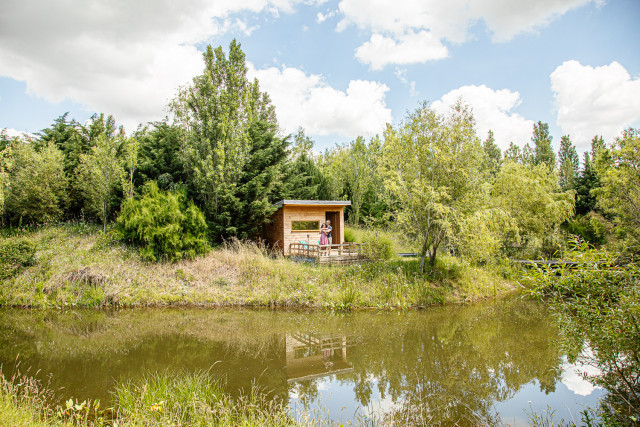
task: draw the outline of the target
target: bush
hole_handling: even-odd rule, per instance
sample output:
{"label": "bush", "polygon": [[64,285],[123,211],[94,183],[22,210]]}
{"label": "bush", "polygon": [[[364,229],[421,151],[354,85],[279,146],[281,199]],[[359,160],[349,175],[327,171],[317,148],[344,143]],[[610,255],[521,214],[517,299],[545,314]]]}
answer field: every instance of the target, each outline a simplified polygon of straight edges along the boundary
{"label": "bush", "polygon": [[344,238],[345,242],[356,242],[356,233],[354,229],[346,227],[344,231]]}
{"label": "bush", "polygon": [[203,213],[191,202],[187,202],[185,192],[164,192],[159,190],[157,184],[152,181],[144,185],[142,198],[136,199],[130,199],[125,202],[117,221],[117,229],[122,239],[126,242],[140,246],[142,258],[152,261],[164,259],[172,261],[193,257],[208,250],[207,233],[207,227]]}
{"label": "bush", "polygon": [[26,238],[13,238],[0,241],[0,264],[2,267],[0,270],[0,280],[11,277],[18,273],[21,269],[35,264],[36,243],[31,240]]}
{"label": "bush", "polygon": [[561,333],[559,342],[571,362],[578,360],[583,364],[596,366],[599,370],[598,374],[586,376],[591,383],[607,388],[608,394],[600,403],[601,417],[613,420],[612,425],[633,425],[640,417],[640,290],[638,286],[640,275],[637,264],[619,265],[619,258],[614,254],[601,250],[592,250],[585,242],[575,239],[569,242],[571,250],[565,254],[565,260],[577,263],[531,270],[525,277],[532,286],[529,291],[533,296],[551,299],[551,307],[559,322]]}

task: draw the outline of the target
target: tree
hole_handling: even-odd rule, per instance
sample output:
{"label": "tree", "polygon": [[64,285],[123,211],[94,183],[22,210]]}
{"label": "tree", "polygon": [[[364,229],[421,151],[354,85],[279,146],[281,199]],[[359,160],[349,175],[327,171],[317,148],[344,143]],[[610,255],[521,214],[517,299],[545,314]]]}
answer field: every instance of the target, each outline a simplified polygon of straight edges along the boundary
{"label": "tree", "polygon": [[8,147],[0,149],[0,218],[2,218],[4,211],[6,194],[9,185],[9,181],[8,170],[10,170],[12,162],[11,161],[10,149]]}
{"label": "tree", "polygon": [[493,176],[497,173],[500,168],[502,161],[502,153],[499,146],[495,142],[494,134],[490,129],[488,133],[487,139],[483,141],[483,148],[485,155],[485,163],[484,168],[489,174]]}
{"label": "tree", "polygon": [[360,213],[364,200],[365,196],[369,189],[373,178],[374,168],[372,168],[371,161],[366,143],[363,137],[357,137],[349,146],[346,150],[346,155],[343,163],[343,167],[345,182],[349,190],[349,197],[351,201],[351,215],[350,222],[357,225],[360,221]]}
{"label": "tree", "polygon": [[239,203],[236,194],[239,180],[249,159],[251,144],[249,132],[252,125],[260,120],[277,127],[274,109],[266,93],[260,92],[258,81],[248,82],[244,53],[234,39],[230,44],[228,59],[220,46],[214,50],[209,45],[203,55],[205,66],[203,74],[194,78],[192,84],[182,88],[171,106],[177,122],[184,131],[181,154],[195,192],[198,196],[216,239],[234,234],[234,228],[225,227],[228,209]]}
{"label": "tree", "polygon": [[15,139],[11,147],[11,166],[8,173],[9,189],[6,199],[6,210],[10,217],[19,223],[25,223],[40,224],[58,221],[62,217],[63,207],[66,201],[66,191],[68,182],[63,171],[64,156],[53,143],[45,143],[39,152],[35,150],[33,144]]}
{"label": "tree", "polygon": [[154,181],[150,181],[143,186],[143,195],[139,198],[130,198],[125,201],[117,221],[117,228],[123,240],[141,247],[141,254],[143,258],[152,261],[163,259],[173,261],[185,258],[192,258],[197,254],[206,252],[208,248],[206,222],[203,214],[192,202],[188,202],[184,192],[161,192]]}
{"label": "tree", "polygon": [[97,214],[103,224],[103,231],[106,231],[106,224],[109,218],[111,198],[119,182],[120,183],[124,173],[118,154],[119,143],[116,138],[103,134],[98,137],[96,145],[92,148],[90,153],[81,155],[77,178],[78,185],[83,191],[87,208]]}
{"label": "tree", "polygon": [[520,147],[512,142],[510,142],[509,146],[506,151],[505,149],[504,156],[504,162],[509,161],[517,163],[522,163],[522,151]]}
{"label": "tree", "polygon": [[576,192],[576,215],[585,215],[592,211],[599,210],[597,206],[596,194],[597,190],[600,186],[600,180],[597,173],[594,159],[597,159],[599,152],[605,148],[604,141],[601,136],[596,136],[592,139],[591,146],[591,152],[584,152],[583,169],[575,181],[574,188]]}
{"label": "tree", "polygon": [[142,185],[147,181],[152,180],[156,181],[160,189],[166,190],[175,184],[187,182],[186,175],[181,153],[181,143],[182,131],[179,127],[170,125],[165,121],[152,123],[134,133],[133,137],[140,143],[138,173],[134,180],[138,186]]}
{"label": "tree", "polygon": [[318,200],[320,198],[319,193],[324,182],[322,174],[316,162],[313,150],[313,142],[305,133],[304,128],[299,128],[297,133],[293,137],[293,145],[290,151],[288,160],[284,163],[283,168],[284,179],[279,183],[276,192],[280,199]]}
{"label": "tree", "polygon": [[420,242],[420,268],[424,271],[425,258],[428,254],[432,267],[435,262],[437,250],[447,238],[455,233],[460,220],[478,209],[478,197],[481,193],[480,167],[483,161],[483,153],[480,141],[475,134],[473,117],[469,108],[458,102],[447,117],[441,118],[425,104],[409,114],[397,130],[387,126],[381,166],[385,185],[397,204],[397,219],[407,234]]}
{"label": "tree", "polygon": [[574,212],[574,191],[561,192],[558,186],[558,181],[556,173],[549,170],[546,164],[541,164],[536,166],[524,165],[512,162],[506,162],[500,170],[492,187],[491,192],[494,206],[508,212],[515,221],[519,233],[524,239],[529,244],[550,234],[556,226],[572,216]]}
{"label": "tree", "polygon": [[543,123],[540,121],[534,125],[532,140],[531,140],[534,146],[533,151],[534,156],[533,161],[533,165],[545,164],[549,169],[553,170],[555,169],[556,161],[555,154],[552,147],[552,138],[549,133],[549,127],[547,123]]}
{"label": "tree", "polygon": [[558,161],[559,183],[561,189],[565,191],[574,188],[576,180],[578,176],[579,166],[579,158],[575,147],[572,143],[568,135],[564,135],[561,139],[560,147],[558,155]]}
{"label": "tree", "polygon": [[126,172],[126,174],[122,176],[122,186],[125,197],[130,198],[134,196],[134,174],[138,165],[139,142],[133,138],[128,138],[123,142],[122,155],[123,166]]}
{"label": "tree", "polygon": [[624,131],[621,137],[617,138],[609,149],[600,149],[597,154],[596,164],[598,175],[601,181],[601,187],[597,189],[598,205],[607,213],[614,215],[614,220],[617,226],[617,231],[626,239],[627,249],[637,253],[640,249],[640,173],[640,130],[631,128]]}
{"label": "tree", "polygon": [[253,122],[249,130],[250,149],[248,155],[248,160],[236,185],[236,190],[232,196],[235,203],[228,203],[225,212],[219,214],[214,226],[218,228],[215,233],[222,236],[231,235],[243,239],[254,238],[260,235],[263,226],[277,209],[274,205],[278,188],[277,183],[282,180],[282,174],[283,164],[287,158],[288,139],[276,137],[276,129],[274,124],[263,121]]}

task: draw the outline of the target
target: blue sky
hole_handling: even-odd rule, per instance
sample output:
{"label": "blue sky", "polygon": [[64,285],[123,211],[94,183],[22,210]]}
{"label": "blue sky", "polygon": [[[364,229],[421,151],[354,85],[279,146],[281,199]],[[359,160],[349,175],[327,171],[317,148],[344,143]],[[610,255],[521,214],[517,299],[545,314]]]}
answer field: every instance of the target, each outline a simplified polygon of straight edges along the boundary
{"label": "blue sky", "polygon": [[503,149],[512,141],[521,146],[530,140],[533,122],[548,122],[557,148],[561,136],[568,133],[581,152],[588,148],[590,139],[598,133],[610,142],[626,126],[640,127],[640,2],[636,0],[538,0],[534,2],[495,0],[334,0],[224,0],[89,1],[6,0],[0,18],[0,128],[34,133],[50,125],[63,112],[83,122],[94,112],[110,113],[131,132],[140,124],[167,116],[166,106],[178,87],[202,71],[201,51],[207,44],[227,46],[234,37],[239,40],[246,54],[250,76],[259,78],[262,88],[271,95],[283,134],[294,132],[300,125],[315,140],[317,151],[362,136],[370,137],[381,132],[387,122],[398,124],[407,112],[426,100],[443,115],[458,97],[473,107],[479,136],[484,137],[490,128]]}

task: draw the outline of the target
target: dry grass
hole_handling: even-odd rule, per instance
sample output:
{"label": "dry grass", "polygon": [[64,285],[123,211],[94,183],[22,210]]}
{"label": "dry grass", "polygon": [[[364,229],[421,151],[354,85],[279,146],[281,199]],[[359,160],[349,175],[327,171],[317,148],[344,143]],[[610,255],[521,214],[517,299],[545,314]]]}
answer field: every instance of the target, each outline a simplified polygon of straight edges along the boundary
{"label": "dry grass", "polygon": [[411,307],[484,298],[512,290],[511,283],[492,270],[470,266],[457,259],[443,257],[437,268],[426,276],[417,272],[417,261],[399,260],[338,267],[322,266],[293,262],[250,242],[232,241],[204,256],[175,263],[149,263],[142,260],[136,250],[117,242],[110,233],[102,234],[98,228],[74,225],[61,225],[30,232],[25,235],[35,241],[38,249],[36,265],[25,269],[14,277],[4,280],[0,287],[0,305],[37,307],[94,306],[154,306],[177,305],[302,307],[325,307],[339,309],[370,307]]}

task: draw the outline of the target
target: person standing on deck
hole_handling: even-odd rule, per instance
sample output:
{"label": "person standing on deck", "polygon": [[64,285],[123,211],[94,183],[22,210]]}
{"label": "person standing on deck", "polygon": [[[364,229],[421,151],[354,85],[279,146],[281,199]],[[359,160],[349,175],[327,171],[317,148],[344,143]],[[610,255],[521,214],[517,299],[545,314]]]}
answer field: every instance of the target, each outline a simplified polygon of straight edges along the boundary
{"label": "person standing on deck", "polygon": [[328,238],[327,235],[329,231],[326,226],[326,222],[321,225],[320,232],[320,240],[319,244],[322,245],[327,245],[330,243]]}
{"label": "person standing on deck", "polygon": [[326,244],[332,244],[332,232],[331,221],[326,219],[325,228],[327,231],[327,237],[328,243]]}

